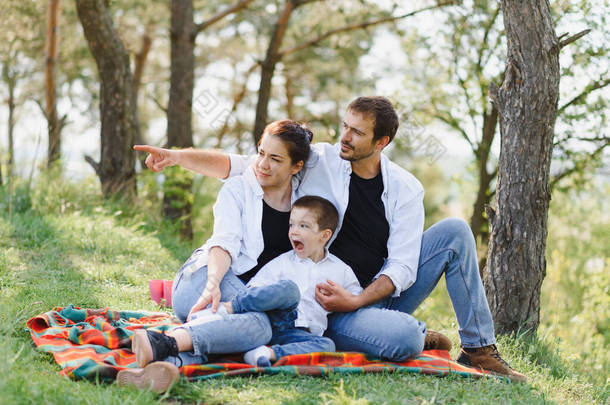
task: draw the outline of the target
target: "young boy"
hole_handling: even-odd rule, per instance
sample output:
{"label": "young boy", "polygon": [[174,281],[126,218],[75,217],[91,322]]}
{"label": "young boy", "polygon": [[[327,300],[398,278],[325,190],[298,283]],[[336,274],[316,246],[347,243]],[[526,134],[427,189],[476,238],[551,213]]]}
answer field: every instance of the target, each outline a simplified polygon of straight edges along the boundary
{"label": "young boy", "polygon": [[322,336],[327,327],[327,316],[329,312],[323,309],[315,299],[316,284],[323,282],[331,282],[342,286],[353,294],[358,294],[363,290],[351,268],[335,256],[329,253],[326,247],[337,226],[338,220],[338,213],[334,205],[324,198],[313,196],[305,196],[295,201],[290,214],[289,236],[293,249],[277,257],[262,268],[248,283],[249,288],[236,296],[232,301],[221,303],[228,313],[241,313],[255,311],[267,313],[272,327],[272,337],[269,343],[271,347],[261,346],[251,350],[244,355],[244,360],[250,364],[260,366],[269,366],[271,362],[287,355],[308,353],[310,352],[335,351],[335,346],[332,340]]}

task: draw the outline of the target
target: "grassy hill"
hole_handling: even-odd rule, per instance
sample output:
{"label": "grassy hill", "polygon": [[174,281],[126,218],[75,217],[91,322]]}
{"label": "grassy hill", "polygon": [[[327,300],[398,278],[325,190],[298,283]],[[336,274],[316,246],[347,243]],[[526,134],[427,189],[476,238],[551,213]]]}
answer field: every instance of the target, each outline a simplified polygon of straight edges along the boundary
{"label": "grassy hill", "polygon": [[[14,195],[9,216],[6,192],[1,195],[0,216],[0,403],[101,404],[149,403],[154,402],[223,404],[227,403],[298,404],[464,403],[468,404],[543,403],[608,403],[608,372],[603,361],[601,369],[583,367],[583,361],[565,353],[565,346],[550,334],[531,340],[520,338],[501,338],[499,347],[504,356],[514,367],[528,375],[530,383],[523,385],[487,380],[472,380],[458,377],[442,378],[418,375],[337,375],[326,378],[279,376],[226,379],[193,383],[183,381],[163,396],[94,381],[73,381],[59,376],[59,368],[49,355],[37,352],[25,328],[25,320],[53,307],[73,304],[82,307],[159,310],[148,298],[147,280],[154,278],[171,278],[193,249],[193,244],[179,242],[174,227],[158,218],[154,193],[140,195],[141,202],[126,204],[102,201],[94,181],[74,185],[55,180],[43,180],[33,189],[19,188]],[[416,316],[427,322],[430,328],[445,332],[458,345],[456,326],[445,292],[441,289],[425,303]],[[209,233],[209,202],[213,199],[208,195],[205,199],[203,218],[195,222],[199,228],[198,239]],[[209,186],[211,196],[218,186]],[[607,350],[607,340],[601,343]]]}

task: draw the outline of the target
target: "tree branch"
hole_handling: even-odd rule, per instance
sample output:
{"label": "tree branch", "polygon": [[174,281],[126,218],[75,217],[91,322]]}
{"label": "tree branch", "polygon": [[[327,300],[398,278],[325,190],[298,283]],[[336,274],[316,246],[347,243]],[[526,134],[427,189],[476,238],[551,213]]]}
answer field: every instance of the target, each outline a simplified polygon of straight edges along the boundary
{"label": "tree branch", "polygon": [[[592,29],[586,29],[566,39],[559,42],[559,48],[561,49],[588,34],[591,30]],[[564,35],[560,36],[563,37],[563,36]]]}
{"label": "tree branch", "polygon": [[246,7],[253,1],[251,0],[243,0],[229,7],[225,10],[206,20],[196,25],[195,32],[198,33],[208,28],[215,23],[221,20],[221,19]]}
{"label": "tree branch", "polygon": [[333,35],[340,33],[359,29],[363,29],[371,26],[394,21],[412,16],[422,12],[454,4],[454,1],[448,0],[437,4],[433,6],[426,7],[398,16],[381,18],[363,22],[347,25],[327,32],[317,37],[288,49],[278,52],[280,59],[285,56],[309,47],[314,45],[328,38]]}
{"label": "tree branch", "polygon": [[96,174],[101,178],[100,167],[99,163],[95,162],[93,158],[88,155],[85,155],[84,158],[93,168]]}
{"label": "tree branch", "polygon": [[445,116],[439,112],[435,112],[430,115],[442,121],[454,129],[457,130],[468,143],[473,151],[475,151],[476,147],[468,136],[465,130],[463,130],[456,119],[449,114]]}
{"label": "tree branch", "polygon": [[559,181],[568,176],[576,172],[585,168],[588,162],[600,155],[606,147],[610,145],[610,142],[607,142],[597,147],[593,152],[587,154],[581,161],[576,161],[572,167],[563,171],[552,177],[550,181],[550,185],[551,191]]}
{"label": "tree branch", "polygon": [[158,99],[150,95],[147,97],[154,102],[156,106],[166,114],[167,114],[168,109],[162,105]]}
{"label": "tree branch", "polygon": [[238,104],[242,101],[246,94],[247,90],[247,83],[250,75],[260,66],[261,62],[259,61],[252,65],[245,74],[245,78],[239,92],[235,94],[231,111],[228,115],[222,127],[217,136],[216,148],[220,148],[224,136],[228,130],[230,119],[236,111]]}
{"label": "tree branch", "polygon": [[558,115],[562,114],[566,108],[581,101],[587,95],[594,91],[605,87],[610,84],[610,78],[604,80],[600,80],[587,85],[583,91],[558,109]]}

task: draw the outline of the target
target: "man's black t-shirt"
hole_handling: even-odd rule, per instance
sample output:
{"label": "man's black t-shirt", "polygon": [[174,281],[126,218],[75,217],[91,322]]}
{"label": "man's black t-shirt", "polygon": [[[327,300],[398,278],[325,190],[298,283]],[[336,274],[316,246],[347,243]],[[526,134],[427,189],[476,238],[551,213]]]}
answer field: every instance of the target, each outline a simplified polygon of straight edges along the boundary
{"label": "man's black t-shirt", "polygon": [[372,282],[373,278],[381,269],[388,254],[387,243],[389,236],[389,225],[385,216],[385,211],[381,196],[383,192],[383,181],[381,171],[377,176],[371,179],[363,179],[352,172],[349,189],[349,201],[340,231],[329,250],[352,268],[363,289]]}
{"label": "man's black t-shirt", "polygon": [[271,207],[263,200],[262,230],[264,245],[264,249],[257,259],[257,265],[247,272],[238,276],[245,284],[267,263],[278,256],[292,249],[292,247],[288,236],[290,212],[284,212],[276,210]]}

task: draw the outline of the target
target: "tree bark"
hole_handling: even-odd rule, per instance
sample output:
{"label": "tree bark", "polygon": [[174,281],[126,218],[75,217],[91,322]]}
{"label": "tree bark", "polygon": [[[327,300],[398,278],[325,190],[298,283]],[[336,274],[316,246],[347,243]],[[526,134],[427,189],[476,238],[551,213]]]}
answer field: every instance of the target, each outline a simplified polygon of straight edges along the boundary
{"label": "tree bark", "polygon": [[559,90],[559,44],[554,29],[548,1],[522,0],[501,0],[508,45],[506,73],[501,88],[491,84],[490,95],[499,112],[501,141],[497,193],[497,209],[491,220],[491,236],[487,266],[484,283],[497,330],[501,334],[514,333],[520,330],[535,333],[539,325],[540,297],[540,287],[545,274],[545,256],[548,210],[550,198],[549,175]]}
{"label": "tree bark", "polygon": [[[171,25],[170,29],[171,43],[171,58],[170,91],[167,115],[167,147],[187,148],[193,146],[192,125],[192,104],[194,84],[194,49],[197,30],[194,21],[192,0],[171,0]],[[190,176],[179,176],[175,179],[165,179],[171,181],[172,185],[165,190],[163,204],[163,211],[166,218],[180,221],[180,235],[186,239],[192,239],[193,233],[191,220],[192,200],[189,196],[191,192],[192,180]]]}
{"label": "tree bark", "polygon": [[[491,112],[484,112],[483,132],[482,137],[475,151],[475,156],[479,172],[478,191],[474,205],[470,223],[471,228],[479,246],[487,246],[489,239],[489,234],[488,221],[485,215],[485,206],[489,204],[492,197],[490,187],[491,183],[495,176],[495,172],[489,173],[487,168],[491,147],[496,131],[498,116],[498,111],[496,107],[492,105]],[[483,275],[484,267],[487,258],[486,255],[479,260],[481,276]]]}
{"label": "tree bark", "polygon": [[257,143],[267,123],[268,107],[271,94],[271,83],[277,62],[280,60],[279,51],[282,42],[292,13],[295,8],[295,4],[293,0],[287,0],[282,9],[274,26],[273,30],[267,50],[266,56],[261,66],[261,78],[259,88],[255,120],[253,131],[254,143]]}
{"label": "tree bark", "polygon": [[45,113],[48,124],[48,145],[47,164],[49,168],[60,158],[61,146],[61,124],[58,118],[56,103],[56,61],[57,57],[59,36],[58,35],[58,23],[60,11],[60,5],[59,0],[49,0],[47,14],[46,50],[45,73],[45,109]]}
{"label": "tree bark", "polygon": [[[151,48],[152,40],[147,31],[142,36],[142,41],[140,51],[135,56],[133,83],[133,98],[137,106],[139,102],[139,92],[141,85],[142,77],[147,58]],[[134,144],[145,144],[147,143],[142,133],[143,129],[140,125],[140,130],[135,133]],[[140,158],[141,167],[145,167],[146,154],[139,154],[135,156]]]}
{"label": "tree bark", "polygon": [[3,63],[2,77],[8,88],[8,96],[7,100],[8,110],[8,129],[7,133],[8,147],[8,151],[6,173],[7,181],[10,186],[14,169],[14,137],[15,115],[16,104],[15,97],[15,90],[17,82],[16,76],[10,70],[10,58],[6,57]]}
{"label": "tree bark", "polygon": [[112,20],[104,0],[76,0],[78,15],[91,51],[95,59],[100,78],[101,149],[100,163],[95,164],[91,158],[87,159],[94,167],[101,181],[103,194],[107,197],[115,195],[136,195],[135,170],[135,154],[132,147],[139,130],[133,88],[133,79],[130,69],[129,55],[113,27]]}

